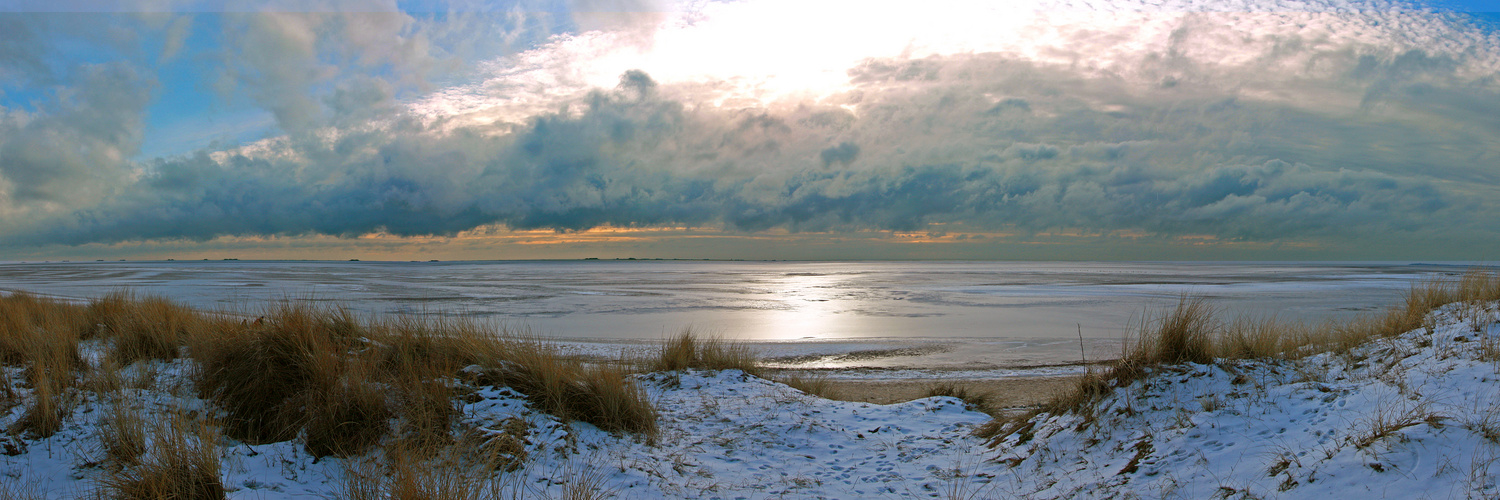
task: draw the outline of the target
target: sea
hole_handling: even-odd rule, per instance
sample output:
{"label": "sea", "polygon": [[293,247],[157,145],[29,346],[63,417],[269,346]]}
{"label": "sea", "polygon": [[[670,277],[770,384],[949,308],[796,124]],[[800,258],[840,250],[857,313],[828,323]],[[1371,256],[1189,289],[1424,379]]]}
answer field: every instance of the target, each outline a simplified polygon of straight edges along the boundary
{"label": "sea", "polygon": [[1204,297],[1224,320],[1239,316],[1310,322],[1348,319],[1396,305],[1412,285],[1459,276],[1481,264],[1452,262],[1046,262],[853,261],[849,262],[632,260],[401,262],[257,261],[0,262],[0,289],[81,301],[118,290],[165,297],[197,308],[250,316],[260,314],[279,301],[304,300],[369,316],[393,315],[458,316],[492,325],[498,331],[546,340],[580,356],[604,358],[638,355],[685,329],[750,345],[773,368],[819,370],[834,378],[1004,377],[1077,373],[1080,363],[1114,358],[1138,325],[1188,297]]}

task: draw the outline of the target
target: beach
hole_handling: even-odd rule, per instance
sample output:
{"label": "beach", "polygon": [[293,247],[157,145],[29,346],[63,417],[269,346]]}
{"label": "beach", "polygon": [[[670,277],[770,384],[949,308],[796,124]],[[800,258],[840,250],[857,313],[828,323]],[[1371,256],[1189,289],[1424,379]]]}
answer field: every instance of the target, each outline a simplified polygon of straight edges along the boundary
{"label": "beach", "polygon": [[932,389],[941,385],[950,385],[983,396],[997,409],[1018,409],[1035,406],[1064,393],[1076,385],[1076,376],[1055,376],[1051,377],[1021,377],[994,379],[951,379],[861,380],[853,379],[829,381],[835,399],[847,401],[889,404],[910,401],[927,397]]}

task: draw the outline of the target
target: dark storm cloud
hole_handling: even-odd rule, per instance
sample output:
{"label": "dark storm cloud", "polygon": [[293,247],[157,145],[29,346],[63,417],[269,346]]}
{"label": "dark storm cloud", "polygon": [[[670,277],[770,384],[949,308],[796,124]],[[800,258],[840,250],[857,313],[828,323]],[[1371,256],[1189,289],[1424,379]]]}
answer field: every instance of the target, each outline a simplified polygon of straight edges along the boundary
{"label": "dark storm cloud", "polygon": [[[648,75],[631,72],[613,92],[596,92],[564,112],[537,117],[523,128],[503,134],[484,126],[440,132],[409,118],[386,127],[345,131],[336,141],[287,141],[279,154],[232,155],[217,161],[206,153],[155,162],[131,197],[100,210],[82,211],[76,222],[44,233],[43,240],[72,243],[164,238],[205,239],[223,235],[310,234],[358,235],[382,230],[398,235],[451,234],[491,223],[518,229],[582,230],[603,225],[634,227],[670,224],[720,224],[743,232],[782,228],[798,231],[869,229],[924,230],[933,222],[1018,231],[1135,229],[1165,234],[1205,234],[1251,240],[1304,236],[1347,237],[1474,222],[1460,209],[1473,202],[1419,178],[1401,177],[1374,170],[1288,162],[1272,157],[1279,148],[1250,146],[1267,133],[1283,144],[1297,138],[1236,126],[1230,131],[1208,128],[1220,114],[1277,114],[1277,109],[1207,100],[1150,121],[1133,117],[1147,111],[1098,111],[1069,98],[1026,97],[1032,109],[1003,100],[999,112],[991,101],[945,85],[881,95],[867,92],[859,116],[840,109],[803,108],[780,115],[692,110],[673,98],[641,92]],[[1245,130],[1253,132],[1242,145],[1208,146]],[[867,140],[865,149],[848,142],[821,149],[833,136]],[[901,135],[901,142],[881,141],[883,135]],[[1097,141],[1107,135],[1137,140]]]}

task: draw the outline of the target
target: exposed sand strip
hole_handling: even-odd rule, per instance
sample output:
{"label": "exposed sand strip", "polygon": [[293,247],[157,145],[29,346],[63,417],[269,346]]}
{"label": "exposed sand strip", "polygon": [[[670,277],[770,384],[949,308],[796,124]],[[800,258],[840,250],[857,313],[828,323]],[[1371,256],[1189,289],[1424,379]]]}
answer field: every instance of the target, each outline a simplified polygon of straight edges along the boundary
{"label": "exposed sand strip", "polygon": [[837,391],[836,398],[843,400],[887,404],[908,401],[925,397],[929,389],[940,384],[954,383],[970,391],[989,395],[989,399],[996,408],[1012,408],[1038,405],[1073,386],[1076,376],[1055,376],[973,380],[963,379],[871,380],[830,380],[829,384]]}

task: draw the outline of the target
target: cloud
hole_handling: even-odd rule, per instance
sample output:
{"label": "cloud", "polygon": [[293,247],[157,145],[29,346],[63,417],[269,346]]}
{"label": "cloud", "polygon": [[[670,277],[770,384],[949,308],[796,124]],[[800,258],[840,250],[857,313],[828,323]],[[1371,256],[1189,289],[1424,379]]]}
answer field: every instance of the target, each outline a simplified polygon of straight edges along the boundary
{"label": "cloud", "polygon": [[76,86],[61,89],[55,97],[35,113],[0,109],[0,181],[0,210],[7,215],[5,227],[20,224],[31,218],[91,205],[131,181],[131,170],[127,160],[139,146],[143,132],[142,115],[155,82],[126,65],[115,63],[80,68],[80,81]]}
{"label": "cloud", "polygon": [[858,157],[860,149],[858,145],[852,142],[844,141],[835,146],[824,149],[820,152],[820,156],[825,166],[827,166],[838,163],[846,166],[854,161]]}
{"label": "cloud", "polygon": [[37,35],[33,29],[31,16],[11,14],[0,14],[0,33],[6,33],[0,40],[0,85],[9,82],[21,82],[33,81],[44,85],[50,78],[50,68],[44,63],[43,54],[38,45]]}
{"label": "cloud", "polygon": [[272,113],[280,129],[289,134],[305,134],[344,118],[347,110],[327,109],[318,104],[339,99],[329,93],[346,93],[350,87],[382,87],[389,97],[430,90],[433,81],[464,74],[465,63],[477,57],[490,57],[551,34],[546,14],[528,12],[528,2],[517,3],[514,9],[495,12],[491,8],[420,17],[400,10],[394,1],[352,2],[329,0],[286,10],[216,13],[224,28],[217,87],[226,98],[244,93],[259,106]]}
{"label": "cloud", "polygon": [[188,16],[176,16],[171,19],[165,28],[164,40],[159,58],[160,61],[168,61],[175,58],[183,48],[191,30],[193,18]]}
{"label": "cloud", "polygon": [[[955,32],[957,50],[927,38],[911,45],[925,48],[860,58],[838,69],[844,81],[799,92],[765,91],[787,81],[683,69],[667,42],[700,41],[690,24],[662,24],[650,44],[615,48],[609,32],[577,34],[494,64],[486,81],[403,100],[403,78],[330,69],[335,61],[423,76],[444,52],[418,48],[429,29],[413,18],[253,14],[235,21],[235,77],[294,134],[235,148],[141,162],[96,204],[74,202],[10,241],[71,244],[267,235],[451,235],[485,226],[576,231],[599,227],[709,226],[733,232],[962,231],[1021,234],[1143,232],[1167,238],[1204,236],[1237,241],[1413,242],[1412,249],[1455,235],[1500,242],[1487,219],[1499,200],[1500,89],[1491,77],[1500,64],[1490,35],[1451,17],[1417,12],[1175,12],[1031,12],[1015,33],[974,42]],[[12,195],[39,200],[63,179],[7,174]]]}
{"label": "cloud", "polygon": [[[894,96],[866,96],[864,116],[852,116],[840,108],[810,108],[779,116],[695,109],[665,97],[642,96],[637,85],[646,75],[626,74],[618,90],[596,93],[577,104],[584,109],[536,117],[522,129],[500,134],[479,126],[444,132],[408,118],[386,128],[351,131],[326,142],[286,141],[261,154],[207,155],[161,161],[152,167],[134,207],[114,206],[92,213],[48,238],[71,243],[161,238],[207,239],[223,235],[391,233],[397,235],[447,235],[493,223],[516,229],[581,230],[599,226],[718,225],[742,231],[926,230],[930,223],[958,223],[973,229],[1111,231],[1125,229],[1255,240],[1306,236],[1351,237],[1478,222],[1454,207],[1473,202],[1419,177],[1401,177],[1368,170],[1291,163],[1207,148],[1195,157],[1182,156],[1221,135],[1211,129],[1177,138],[1181,117],[1143,122],[1092,109],[1076,109],[1045,119],[1030,117],[1035,143],[982,136],[1019,118],[978,99],[964,104],[945,87]],[[1108,126],[1123,136],[1150,137],[1144,141],[1069,140],[1067,136]],[[1029,95],[1033,108],[1063,110],[1076,105],[1072,97],[1052,103]],[[1190,125],[1206,128],[1222,103],[1209,102],[1190,115],[1209,118]],[[868,150],[880,153],[855,163],[840,161]],[[830,149],[820,147],[836,137],[851,138]],[[902,136],[902,142],[881,143],[881,136]],[[947,99],[947,107],[921,105]],[[961,129],[979,133],[954,138]]]}
{"label": "cloud", "polygon": [[[141,181],[158,161],[136,158],[148,128],[154,94],[160,84],[154,72],[197,65],[199,74],[186,77],[187,82],[220,70],[228,93],[243,93],[272,112],[286,129],[302,135],[329,127],[355,127],[390,117],[399,92],[423,88],[427,79],[454,69],[453,54],[433,45],[430,35],[447,42],[472,38],[478,30],[515,42],[515,34],[480,22],[489,14],[479,13],[417,19],[398,11],[391,2],[384,11],[341,12],[341,7],[370,7],[368,2],[325,4],[330,13],[309,14],[277,11],[175,15],[146,4],[143,12],[129,12],[141,4],[114,3],[102,13],[8,12],[0,15],[0,120],[0,233],[46,225],[54,217],[82,217],[111,203],[140,203],[154,194],[153,185]],[[219,69],[204,55],[215,47],[194,47],[191,62],[176,62],[196,25],[225,29]],[[471,50],[480,43],[460,42],[457,50]],[[182,89],[167,89],[166,98],[174,100]],[[504,13],[499,16],[513,23],[523,21]],[[19,9],[49,11],[38,5]]]}

